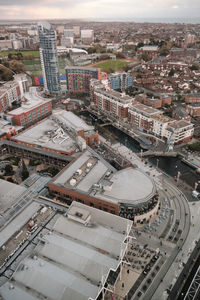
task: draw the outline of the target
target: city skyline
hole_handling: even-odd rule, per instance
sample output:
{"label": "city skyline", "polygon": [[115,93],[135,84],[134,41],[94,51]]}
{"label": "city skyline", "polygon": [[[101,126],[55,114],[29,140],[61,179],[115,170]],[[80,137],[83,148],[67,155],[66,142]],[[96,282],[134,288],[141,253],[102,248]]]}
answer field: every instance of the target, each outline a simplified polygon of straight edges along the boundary
{"label": "city skyline", "polygon": [[75,19],[80,18],[89,19],[126,20],[134,20],[134,18],[183,18],[195,18],[199,17],[198,13],[200,8],[200,2],[197,0],[188,1],[190,0],[150,0],[152,1],[144,0],[139,1],[137,0],[107,0],[70,0],[66,1],[60,0],[56,1],[48,0],[34,1],[34,5],[32,2],[23,0],[18,1],[14,0],[0,0],[1,20],[14,19],[38,19],[61,18],[66,18]]}

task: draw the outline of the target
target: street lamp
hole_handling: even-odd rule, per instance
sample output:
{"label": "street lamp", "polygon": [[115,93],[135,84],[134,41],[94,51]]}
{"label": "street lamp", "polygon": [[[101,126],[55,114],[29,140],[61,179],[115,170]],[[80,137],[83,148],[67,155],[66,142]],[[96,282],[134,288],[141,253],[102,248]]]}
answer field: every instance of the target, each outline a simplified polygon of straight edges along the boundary
{"label": "street lamp", "polygon": [[158,168],[159,160],[158,158],[157,161],[156,167]]}
{"label": "street lamp", "polygon": [[177,176],[177,184],[179,180],[181,174],[180,171],[178,171]]}
{"label": "street lamp", "polygon": [[200,181],[199,181],[195,183],[195,187],[194,189],[196,192],[199,182],[200,184]]}

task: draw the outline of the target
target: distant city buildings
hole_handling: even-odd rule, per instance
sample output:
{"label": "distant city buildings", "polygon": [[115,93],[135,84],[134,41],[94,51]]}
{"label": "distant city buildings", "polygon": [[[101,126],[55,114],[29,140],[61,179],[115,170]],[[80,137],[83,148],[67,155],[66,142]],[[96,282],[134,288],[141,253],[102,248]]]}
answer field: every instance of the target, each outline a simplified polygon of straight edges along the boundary
{"label": "distant city buildings", "polygon": [[86,29],[82,30],[81,31],[81,40],[83,44],[91,44],[94,40],[94,30]]}
{"label": "distant city buildings", "polygon": [[159,52],[158,46],[146,45],[142,47],[137,50],[137,54],[140,55],[145,55],[149,57],[151,59],[156,58],[158,56],[158,52]]}
{"label": "distant city buildings", "polygon": [[60,84],[59,70],[58,63],[58,59],[56,43],[56,33],[50,24],[46,22],[42,22],[38,24],[39,37],[40,41],[40,55],[42,70],[44,81],[44,89],[50,93],[55,94],[59,93],[61,89]]}
{"label": "distant city buildings", "polygon": [[74,44],[74,29],[64,29],[63,34],[61,40],[61,45],[67,47],[72,47]]}

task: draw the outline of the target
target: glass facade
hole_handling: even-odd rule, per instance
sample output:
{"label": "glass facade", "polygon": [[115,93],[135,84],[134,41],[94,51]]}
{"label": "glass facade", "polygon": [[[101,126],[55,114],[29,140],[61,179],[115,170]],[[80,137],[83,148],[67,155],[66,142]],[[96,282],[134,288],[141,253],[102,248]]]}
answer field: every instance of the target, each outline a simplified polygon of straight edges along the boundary
{"label": "glass facade", "polygon": [[61,89],[60,84],[59,72],[58,67],[58,59],[56,43],[56,33],[50,24],[46,22],[40,22],[42,23],[38,23],[38,28],[40,44],[40,56],[41,62],[44,81],[44,85],[45,89],[49,91],[51,93],[59,93]]}

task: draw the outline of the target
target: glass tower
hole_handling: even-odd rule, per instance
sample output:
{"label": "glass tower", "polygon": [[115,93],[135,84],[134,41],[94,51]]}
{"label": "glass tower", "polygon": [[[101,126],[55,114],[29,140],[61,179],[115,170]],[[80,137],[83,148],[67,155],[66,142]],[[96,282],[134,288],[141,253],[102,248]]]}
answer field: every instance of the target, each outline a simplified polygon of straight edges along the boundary
{"label": "glass tower", "polygon": [[40,44],[40,56],[43,75],[44,82],[44,86],[45,90],[50,92],[51,93],[58,93],[61,91],[59,74],[58,65],[58,59],[56,43],[56,33],[52,27],[48,22],[42,22],[38,23],[38,28]]}

